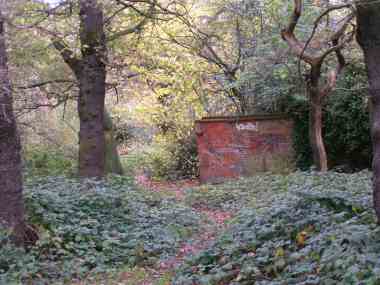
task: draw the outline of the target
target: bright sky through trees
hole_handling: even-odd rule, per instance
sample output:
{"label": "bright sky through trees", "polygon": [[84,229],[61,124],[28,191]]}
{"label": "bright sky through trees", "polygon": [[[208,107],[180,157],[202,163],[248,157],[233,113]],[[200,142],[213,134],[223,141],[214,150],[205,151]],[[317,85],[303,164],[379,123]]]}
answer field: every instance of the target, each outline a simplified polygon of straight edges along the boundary
{"label": "bright sky through trees", "polygon": [[57,4],[61,1],[59,0],[43,0],[43,2],[50,3],[48,4],[55,5]]}

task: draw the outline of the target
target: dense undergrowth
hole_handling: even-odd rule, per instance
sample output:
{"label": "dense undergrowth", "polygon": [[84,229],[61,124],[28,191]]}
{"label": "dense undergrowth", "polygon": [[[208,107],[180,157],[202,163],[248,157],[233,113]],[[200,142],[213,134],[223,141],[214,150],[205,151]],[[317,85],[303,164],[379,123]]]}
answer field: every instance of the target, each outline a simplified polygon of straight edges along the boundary
{"label": "dense undergrowth", "polygon": [[[131,272],[131,268],[138,266],[137,275],[145,274],[144,268],[150,268],[175,256],[183,243],[200,236],[206,227],[213,227],[212,223],[205,222],[201,209],[229,212],[235,214],[228,227],[196,255],[188,256],[171,281],[172,271],[165,275],[165,283],[152,284],[194,285],[255,284],[262,285],[297,284],[380,284],[380,231],[375,222],[371,199],[371,174],[367,171],[353,174],[298,172],[286,176],[276,175],[262,175],[247,179],[242,179],[218,185],[205,185],[186,190],[182,201],[177,200],[166,191],[158,193],[137,188],[128,177],[113,177],[108,182],[82,181],[58,177],[35,179],[27,183],[26,202],[29,223],[36,226],[41,238],[36,246],[25,250],[16,249],[5,242],[6,236],[2,235],[0,258],[0,284],[73,284],[77,280],[88,280],[86,284],[93,284],[90,276],[109,278],[110,273]],[[126,284],[141,284],[130,280]]]}
{"label": "dense undergrowth", "polygon": [[176,203],[174,199],[162,197],[155,193],[138,189],[129,178],[113,177],[107,182],[86,181],[82,182],[65,178],[56,177],[39,179],[29,183],[25,192],[28,222],[36,227],[40,237],[37,245],[26,250],[16,249],[6,243],[6,235],[0,235],[2,245],[0,253],[0,284],[54,284],[78,280],[90,275],[96,276],[118,270],[124,266],[150,266],[175,254],[177,248],[182,241],[199,229],[200,216],[187,206]]}
{"label": "dense undergrowth", "polygon": [[215,241],[213,245],[196,256],[188,259],[173,281],[175,285],[198,284],[210,285],[215,284],[272,284],[380,284],[380,229],[376,226],[371,208],[371,199],[370,174],[366,172],[351,175],[332,173],[321,175],[310,173],[296,173],[285,177],[277,176],[264,176],[238,182],[243,186],[242,196],[236,188],[225,185],[203,192],[191,193],[192,203],[201,202],[203,196],[221,206],[228,207],[237,203],[242,209],[231,223],[229,229]]}

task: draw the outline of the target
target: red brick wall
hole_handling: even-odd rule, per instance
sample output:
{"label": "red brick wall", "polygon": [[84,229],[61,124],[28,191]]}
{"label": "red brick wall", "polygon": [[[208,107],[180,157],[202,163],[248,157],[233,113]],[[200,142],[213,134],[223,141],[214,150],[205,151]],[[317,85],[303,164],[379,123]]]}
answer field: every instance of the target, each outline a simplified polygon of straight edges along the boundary
{"label": "red brick wall", "polygon": [[291,157],[292,153],[292,133],[293,125],[292,121],[282,116],[248,116],[250,117],[208,118],[196,122],[196,128],[199,158],[200,162],[200,178],[202,183],[209,182],[218,182],[226,179],[255,174],[257,172],[266,171],[279,164],[279,160],[274,158],[285,159]]}

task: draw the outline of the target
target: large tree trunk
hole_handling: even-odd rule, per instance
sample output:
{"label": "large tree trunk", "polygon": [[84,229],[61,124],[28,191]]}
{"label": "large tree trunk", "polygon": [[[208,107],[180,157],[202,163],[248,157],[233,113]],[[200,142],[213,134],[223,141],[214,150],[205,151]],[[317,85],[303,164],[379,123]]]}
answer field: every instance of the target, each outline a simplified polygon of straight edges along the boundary
{"label": "large tree trunk", "polygon": [[13,103],[11,91],[11,87],[8,74],[8,69],[4,30],[4,24],[2,18],[2,12],[0,6],[0,96],[0,227],[11,233],[15,243],[21,245],[24,241],[24,234],[25,230],[24,219],[24,209],[22,193],[23,188],[21,170],[21,160],[20,151],[21,147],[12,106]]}
{"label": "large tree trunk", "polygon": [[322,133],[322,123],[323,113],[322,106],[323,108],[322,95],[318,94],[318,90],[308,90],[309,96],[310,107],[309,116],[309,139],[312,151],[313,159],[315,166],[318,171],[327,171],[328,167],[327,156]]}
{"label": "large tree trunk", "polygon": [[79,175],[82,177],[103,177],[105,173],[105,143],[104,114],[106,69],[105,65],[106,55],[106,49],[103,22],[103,13],[96,0],[80,0],[80,11],[81,29],[80,33],[82,57],[80,70],[77,76],[80,86],[80,93],[78,101],[78,109],[80,122],[79,143]]}
{"label": "large tree trunk", "polygon": [[371,132],[373,148],[373,161],[372,165],[374,178],[373,179],[373,192],[374,206],[378,220],[380,221],[380,15],[380,2],[360,1],[357,5],[357,24],[358,28],[357,33],[357,39],[363,51],[368,74],[369,88],[369,93],[372,107],[371,122]]}

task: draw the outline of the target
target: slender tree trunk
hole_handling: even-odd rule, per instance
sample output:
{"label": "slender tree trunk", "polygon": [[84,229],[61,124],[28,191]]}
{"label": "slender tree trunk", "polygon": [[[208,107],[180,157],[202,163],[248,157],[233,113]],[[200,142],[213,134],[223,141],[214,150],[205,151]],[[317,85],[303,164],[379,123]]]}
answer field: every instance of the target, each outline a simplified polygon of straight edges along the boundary
{"label": "slender tree trunk", "polygon": [[[325,43],[330,43],[331,47],[320,52],[311,52],[306,49],[310,42],[303,42],[298,39],[295,34],[295,30],[303,11],[303,0],[294,0],[294,8],[288,24],[281,32],[282,37],[288,44],[294,54],[310,66],[310,73],[307,82],[307,91],[309,99],[310,110],[309,121],[309,138],[312,149],[314,163],[318,171],[328,171],[327,157],[322,134],[322,107],[323,100],[336,86],[337,77],[342,71],[346,63],[342,50],[352,37],[345,38],[346,30],[355,15],[351,14],[343,20],[341,24],[331,35]],[[327,56],[333,52],[337,59],[337,64],[335,68],[328,71],[325,84],[320,83],[322,66]],[[325,14],[319,16],[327,16]]]}
{"label": "slender tree trunk", "polygon": [[373,179],[373,194],[374,206],[379,223],[380,221],[380,15],[380,3],[376,1],[361,1],[357,3],[357,23],[358,27],[357,34],[357,39],[363,51],[368,74],[369,88],[369,94],[372,106],[371,119],[371,133],[373,148],[373,161],[372,165],[374,178]]}
{"label": "slender tree trunk", "polygon": [[322,109],[323,105],[321,96],[318,92],[318,90],[310,90],[311,87],[308,87],[309,99],[310,103],[309,120],[309,138],[310,144],[312,149],[313,161],[318,171],[327,171],[328,167],[327,156],[322,133],[322,125],[323,111]]}
{"label": "slender tree trunk", "polygon": [[106,49],[103,20],[103,12],[96,0],[80,0],[80,13],[81,29],[80,33],[82,57],[81,62],[81,67],[77,77],[79,81],[80,91],[78,102],[78,110],[80,122],[79,143],[79,175],[82,177],[103,177],[105,173],[105,139],[104,116],[106,69],[105,63],[106,57]]}
{"label": "slender tree trunk", "polygon": [[24,223],[24,209],[22,192],[23,190],[21,170],[21,159],[20,152],[21,148],[15,118],[13,112],[13,103],[10,83],[8,73],[8,67],[5,40],[4,24],[2,18],[2,12],[0,7],[0,96],[0,227],[10,232],[16,244],[22,245],[24,241],[25,224]]}

